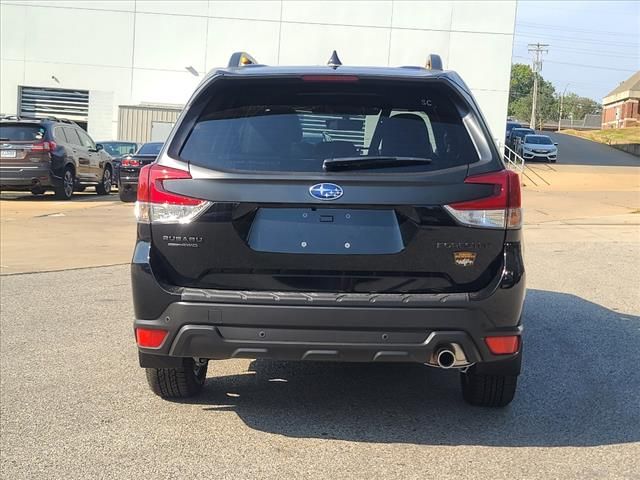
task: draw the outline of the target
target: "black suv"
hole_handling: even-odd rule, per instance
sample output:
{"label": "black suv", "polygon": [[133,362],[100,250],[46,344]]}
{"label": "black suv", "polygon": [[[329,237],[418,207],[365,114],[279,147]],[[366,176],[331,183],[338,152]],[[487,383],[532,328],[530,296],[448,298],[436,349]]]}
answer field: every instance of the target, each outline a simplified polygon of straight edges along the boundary
{"label": "black suv", "polygon": [[152,391],[164,398],[190,397],[203,387],[209,359],[248,358],[374,362],[414,362],[459,371],[464,399],[473,405],[504,406],[513,399],[522,359],[521,318],[525,289],[522,247],[520,182],[517,174],[506,169],[474,98],[457,73],[442,70],[438,56],[431,56],[427,67],[375,68],[341,66],[335,54],[328,67],[272,67],[254,64],[250,56],[238,52],[227,67],[210,73],[195,91],[156,162],[141,169],[136,208],[138,231],[132,263],[132,284],[135,315],[134,329],[139,355]]}
{"label": "black suv", "polygon": [[82,191],[88,186],[95,186],[97,195],[108,195],[111,190],[113,169],[110,156],[102,150],[102,146],[96,144],[84,130],[72,121],[50,117],[43,119],[29,118],[17,116],[0,117],[0,189],[11,191],[30,191],[35,195],[43,194],[46,190],[54,190],[57,198],[66,200],[70,199],[74,191]]}

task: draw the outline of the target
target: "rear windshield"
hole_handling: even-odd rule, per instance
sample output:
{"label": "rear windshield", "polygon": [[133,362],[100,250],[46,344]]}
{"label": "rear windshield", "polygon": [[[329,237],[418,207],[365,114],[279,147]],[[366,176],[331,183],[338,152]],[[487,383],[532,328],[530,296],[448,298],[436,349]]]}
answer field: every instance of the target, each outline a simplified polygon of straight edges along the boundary
{"label": "rear windshield", "polygon": [[118,142],[96,142],[103,145],[104,149],[109,155],[114,156],[122,156],[135,153],[136,147],[136,143]]}
{"label": "rear windshield", "polygon": [[549,137],[545,136],[529,135],[525,137],[525,143],[532,144],[548,145],[552,145],[553,144],[552,140]]}
{"label": "rear windshield", "polygon": [[517,129],[517,128],[512,130],[512,135],[514,136],[523,137],[526,135],[534,133],[534,131],[530,129]]}
{"label": "rear windshield", "polygon": [[18,124],[4,123],[0,125],[0,141],[26,141],[24,142],[36,141],[44,139],[46,131],[43,126],[36,124]]}
{"label": "rear windshield", "polygon": [[163,143],[146,143],[141,146],[137,153],[137,154],[146,155],[157,155],[159,154],[161,149],[162,149]]}
{"label": "rear windshield", "polygon": [[364,171],[363,174],[398,171],[430,171],[465,165],[478,160],[478,155],[446,86],[441,84],[363,81],[351,83],[339,82],[308,82],[293,79],[274,83],[254,81],[250,88],[239,82],[215,88],[215,94],[203,111],[179,152],[182,159],[207,168],[233,171],[322,172],[324,159],[360,157],[408,157],[430,159],[431,163]]}

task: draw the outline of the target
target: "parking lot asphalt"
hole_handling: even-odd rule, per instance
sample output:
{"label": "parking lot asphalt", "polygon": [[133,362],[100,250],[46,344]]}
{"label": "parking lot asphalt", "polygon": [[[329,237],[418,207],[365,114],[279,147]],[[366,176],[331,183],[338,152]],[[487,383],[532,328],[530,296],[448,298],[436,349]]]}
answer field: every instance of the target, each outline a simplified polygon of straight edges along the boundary
{"label": "parking lot asphalt", "polygon": [[[143,370],[138,368],[132,328],[133,315],[127,264],[133,240],[131,206],[87,194],[72,203],[2,194],[2,264],[10,267],[0,279],[0,477],[13,479],[92,478],[448,478],[639,478],[640,463],[640,313],[640,207],[633,171],[621,168],[605,175],[587,170],[566,170],[579,184],[571,186],[561,168],[546,174],[558,187],[525,188],[527,281],[529,289],[525,306],[524,370],[515,402],[502,411],[469,407],[461,401],[456,373],[415,365],[373,365],[232,360],[211,363],[204,394],[188,402],[163,402],[147,389]],[[56,258],[23,265],[17,260],[30,251],[18,241],[22,237],[40,246],[50,242]],[[55,240],[67,233],[68,244],[62,249]],[[108,263],[99,255],[110,251]]]}
{"label": "parking lot asphalt", "polygon": [[591,165],[614,166],[640,166],[640,158],[625,152],[614,149],[608,146],[570,135],[551,132],[542,132],[542,134],[549,135],[558,146],[558,163],[568,165]]}

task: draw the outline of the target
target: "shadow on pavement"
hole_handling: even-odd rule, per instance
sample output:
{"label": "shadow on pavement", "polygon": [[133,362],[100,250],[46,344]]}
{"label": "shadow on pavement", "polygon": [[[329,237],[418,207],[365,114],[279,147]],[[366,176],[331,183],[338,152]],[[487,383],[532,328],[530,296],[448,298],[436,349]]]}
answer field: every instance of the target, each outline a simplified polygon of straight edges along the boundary
{"label": "shadow on pavement", "polygon": [[390,364],[383,365],[254,361],[248,373],[216,378],[214,361],[210,366],[206,389],[194,402],[213,414],[211,422],[215,423],[215,411],[234,411],[250,427],[261,431],[293,437],[341,439],[348,441],[444,445],[527,446],[589,446],[636,442],[640,441],[640,375],[637,368],[640,358],[640,317],[622,314],[569,294],[537,290],[529,290],[525,309],[525,363],[516,400],[506,409],[485,409],[468,406],[461,400],[457,372],[436,370],[425,366]]}
{"label": "shadow on pavement", "polygon": [[[52,191],[41,195],[34,195],[29,192],[2,192],[0,200],[4,201],[19,202],[49,203],[50,202],[67,202],[64,200],[60,200],[56,198]],[[117,192],[112,191],[110,195],[97,195],[93,189],[89,189],[83,192],[74,192],[73,197],[68,202],[85,202],[91,203],[96,202],[120,201]]]}

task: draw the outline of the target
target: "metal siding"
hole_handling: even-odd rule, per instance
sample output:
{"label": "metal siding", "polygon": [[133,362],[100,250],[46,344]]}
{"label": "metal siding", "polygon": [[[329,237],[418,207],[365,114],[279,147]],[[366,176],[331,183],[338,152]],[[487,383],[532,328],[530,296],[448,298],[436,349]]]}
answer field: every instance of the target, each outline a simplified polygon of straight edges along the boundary
{"label": "metal siding", "polygon": [[150,141],[151,135],[151,127],[153,121],[159,121],[175,123],[179,115],[181,110],[172,108],[148,106],[119,106],[119,112],[118,139],[134,141],[142,143]]}

